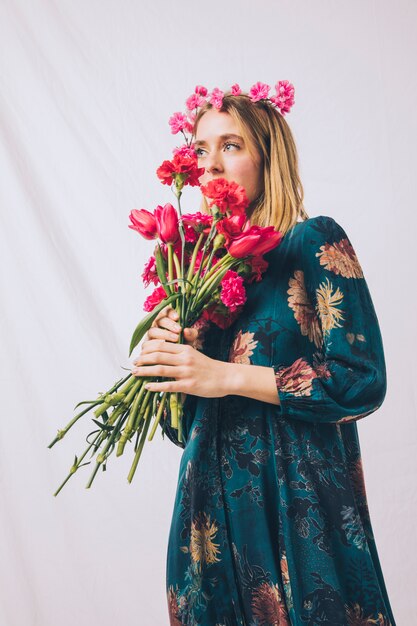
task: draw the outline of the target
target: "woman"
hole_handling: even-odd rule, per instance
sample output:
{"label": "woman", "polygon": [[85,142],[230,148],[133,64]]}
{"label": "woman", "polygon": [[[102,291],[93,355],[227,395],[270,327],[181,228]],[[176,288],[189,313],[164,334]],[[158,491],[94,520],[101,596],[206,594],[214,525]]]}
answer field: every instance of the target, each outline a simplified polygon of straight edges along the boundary
{"label": "woman", "polygon": [[230,329],[222,330],[212,324],[203,337],[194,329],[185,329],[184,335],[189,345],[178,345],[178,315],[170,307],[161,313],[148,334],[133,372],[138,375],[170,377],[174,381],[151,384],[150,389],[181,392],[186,395],[183,432],[185,443],[179,443],[172,428],[167,431],[171,441],[184,448],[169,540],[167,564],[167,591],[171,625],[290,625],[295,626],[395,625],[378,557],[367,505],[356,421],[377,410],[386,394],[386,374],[383,347],[376,313],[357,257],[343,228],[331,216],[308,217],[302,206],[303,191],[298,172],[297,154],[291,130],[271,99],[257,100],[232,91],[223,96],[220,108],[206,102],[195,119],[194,134],[199,167],[206,169],[200,183],[222,177],[244,185],[250,202],[248,213],[252,224],[273,225],[285,235],[279,245],[264,256],[269,264],[261,282],[249,284],[243,312]]}

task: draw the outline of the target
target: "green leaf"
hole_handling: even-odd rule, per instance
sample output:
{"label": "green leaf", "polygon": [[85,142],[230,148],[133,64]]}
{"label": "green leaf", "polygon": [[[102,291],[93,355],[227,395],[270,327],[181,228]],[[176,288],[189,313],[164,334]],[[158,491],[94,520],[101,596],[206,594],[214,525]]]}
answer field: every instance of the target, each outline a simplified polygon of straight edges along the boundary
{"label": "green leaf", "polygon": [[113,430],[114,426],[108,425],[104,423],[99,422],[98,420],[92,419],[92,420],[96,425],[100,427],[101,430],[106,430],[104,431],[110,432]]}
{"label": "green leaf", "polygon": [[100,427],[100,430],[95,430],[89,433],[86,437],[86,442],[91,445],[94,445],[94,442],[90,442],[88,438],[95,434],[100,432],[101,429]]}
{"label": "green leaf", "polygon": [[167,270],[167,266],[164,258],[159,244],[157,244],[154,252],[157,272],[158,277],[161,283],[164,287],[167,283],[166,276]]}
{"label": "green leaf", "polygon": [[148,331],[159,312],[168,305],[178,299],[181,295],[181,293],[175,293],[170,296],[166,298],[161,302],[139,323],[134,332],[131,339],[129,350],[129,357],[131,356],[132,352],[141,340],[147,331]]}
{"label": "green leaf", "polygon": [[97,398],[96,400],[89,401],[85,401],[79,402],[76,406],[75,404],[74,410],[78,407],[84,404],[92,404],[97,403]]}

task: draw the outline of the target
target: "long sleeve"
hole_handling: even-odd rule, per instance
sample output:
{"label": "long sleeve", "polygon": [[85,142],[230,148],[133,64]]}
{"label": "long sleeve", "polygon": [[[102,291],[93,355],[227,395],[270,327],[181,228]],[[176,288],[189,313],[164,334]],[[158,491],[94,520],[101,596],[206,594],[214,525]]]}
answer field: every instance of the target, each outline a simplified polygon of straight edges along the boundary
{"label": "long sleeve", "polygon": [[316,423],[340,423],[358,420],[375,411],[382,405],[386,392],[386,371],[383,345],[378,321],[369,290],[355,252],[343,228],[331,217],[321,216],[307,221],[302,236],[299,258],[298,270],[294,271],[294,284],[298,287],[299,319],[308,345],[304,354],[289,364],[284,362],[273,365],[280,402],[279,411],[281,416]]}

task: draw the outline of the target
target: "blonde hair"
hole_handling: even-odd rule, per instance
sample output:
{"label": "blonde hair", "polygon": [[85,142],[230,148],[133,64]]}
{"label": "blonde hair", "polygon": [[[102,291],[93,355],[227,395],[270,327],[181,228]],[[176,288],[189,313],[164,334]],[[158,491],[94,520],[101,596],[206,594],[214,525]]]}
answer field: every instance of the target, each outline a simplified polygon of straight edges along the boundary
{"label": "blonde hair", "polygon": [[[297,149],[290,129],[284,118],[272,104],[266,101],[254,102],[245,94],[233,96],[229,92],[224,95],[220,112],[228,112],[239,128],[252,159],[256,159],[256,155],[260,155],[264,181],[263,191],[249,206],[250,224],[264,227],[272,225],[284,234],[294,225],[300,216],[304,221],[309,218],[303,206],[304,192],[299,174]],[[207,102],[199,111],[196,117],[193,131],[195,136],[199,119],[214,106]],[[207,201],[203,196],[201,211],[209,212]]]}

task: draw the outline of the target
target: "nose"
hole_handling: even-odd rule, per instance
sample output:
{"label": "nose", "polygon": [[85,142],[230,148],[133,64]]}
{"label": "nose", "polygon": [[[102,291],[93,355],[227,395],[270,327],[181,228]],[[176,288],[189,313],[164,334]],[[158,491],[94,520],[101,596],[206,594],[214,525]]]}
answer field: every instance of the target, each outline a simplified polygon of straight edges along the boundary
{"label": "nose", "polygon": [[210,174],[215,174],[223,171],[223,164],[220,156],[216,151],[211,154],[206,156],[204,160],[204,164],[206,172]]}

